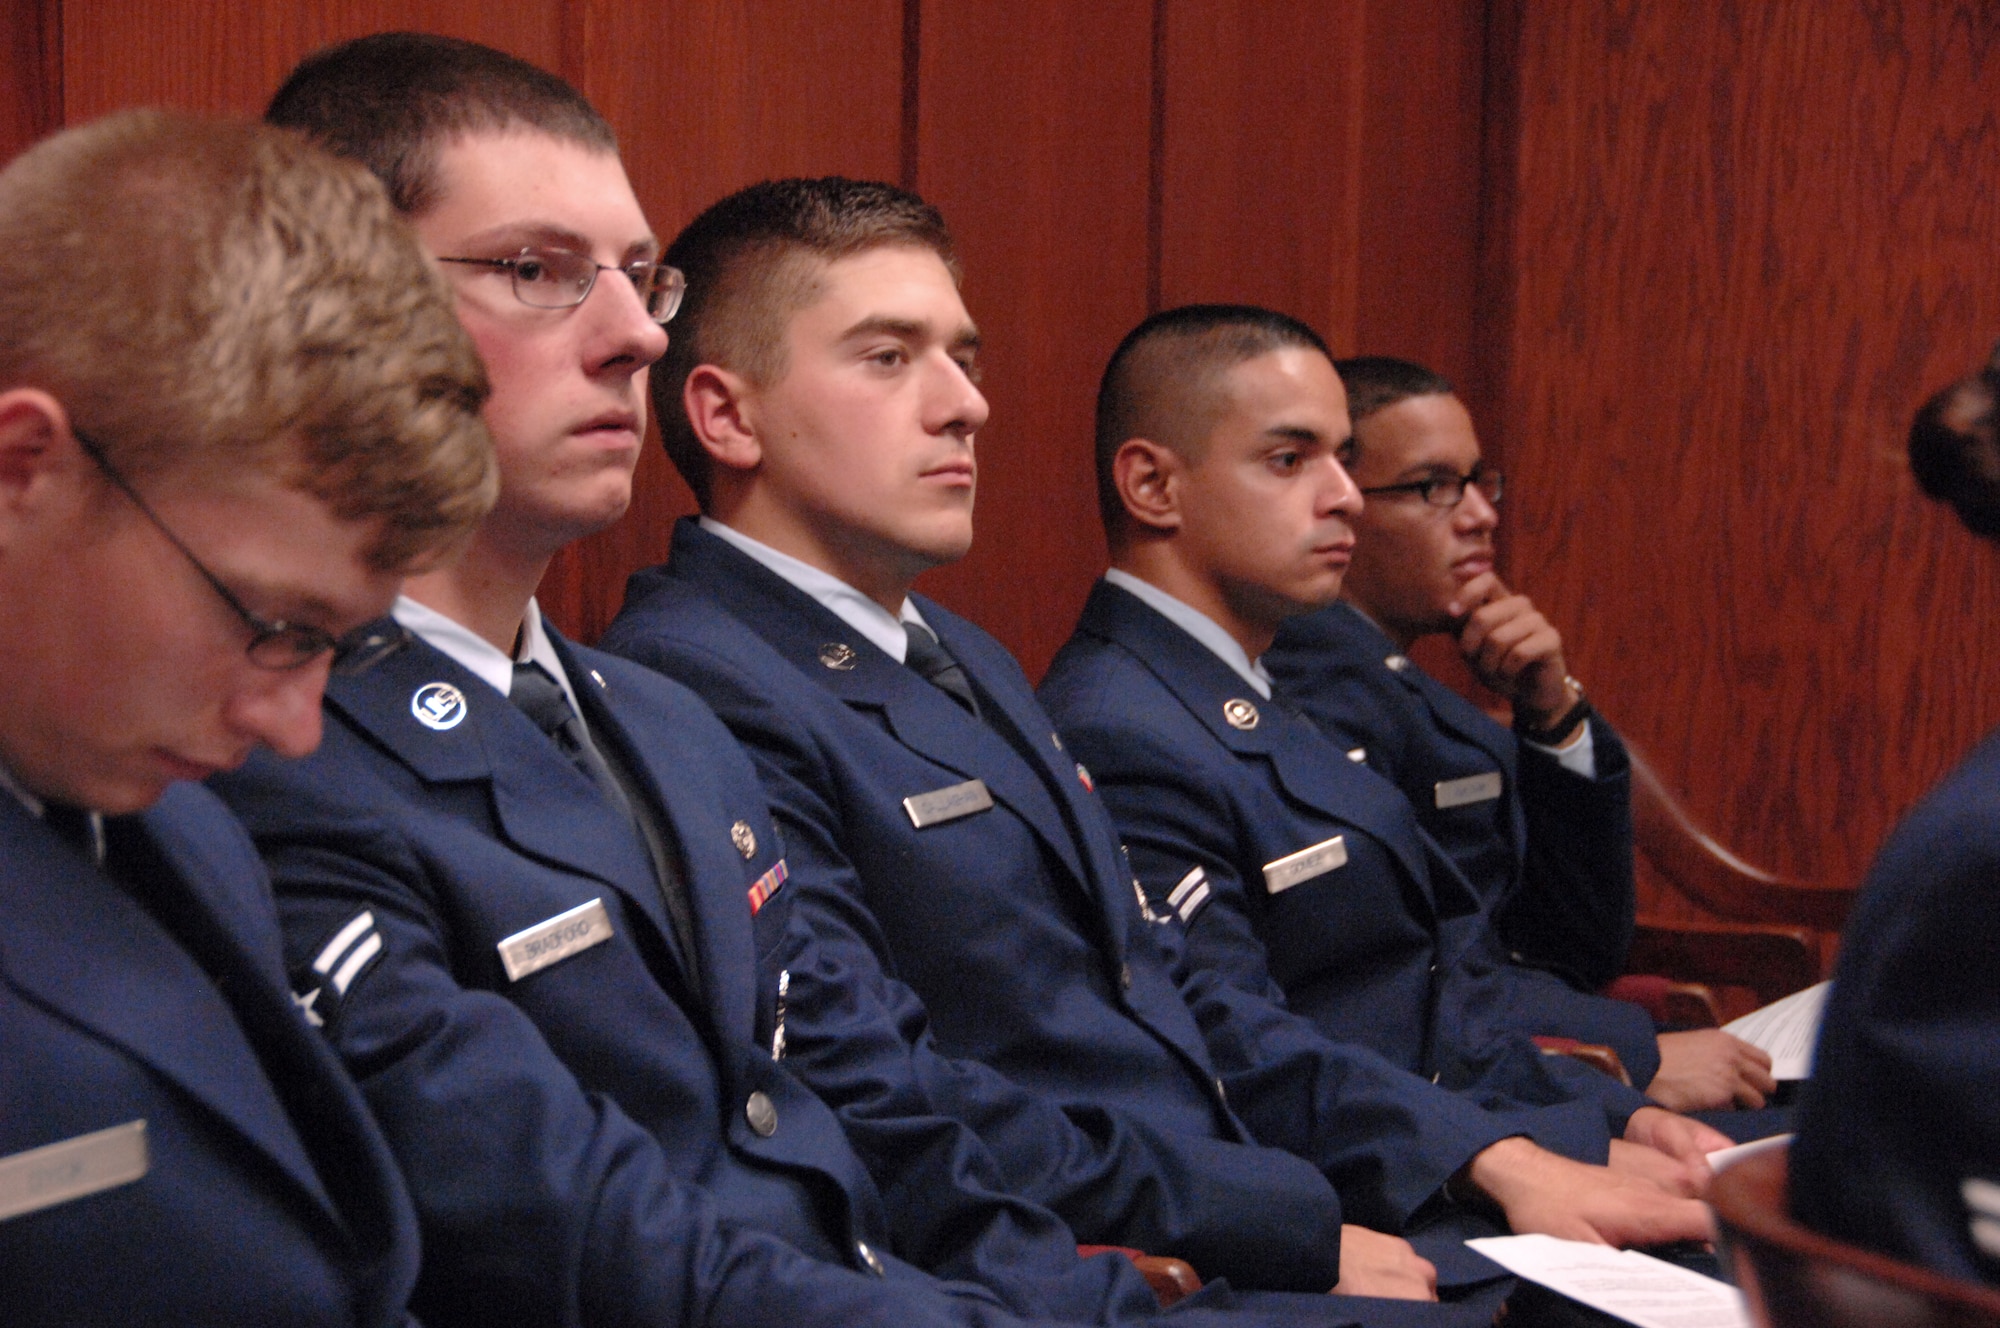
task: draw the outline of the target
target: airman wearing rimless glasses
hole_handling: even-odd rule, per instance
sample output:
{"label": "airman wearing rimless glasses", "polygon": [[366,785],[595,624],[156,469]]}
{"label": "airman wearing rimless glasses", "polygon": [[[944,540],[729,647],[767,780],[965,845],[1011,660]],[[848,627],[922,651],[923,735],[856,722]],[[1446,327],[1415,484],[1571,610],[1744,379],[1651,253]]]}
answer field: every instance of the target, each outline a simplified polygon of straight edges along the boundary
{"label": "airman wearing rimless glasses", "polygon": [[[1590,994],[1622,971],[1634,910],[1628,758],[1617,734],[1584,700],[1557,629],[1526,595],[1505,584],[1496,572],[1494,543],[1503,476],[1484,461],[1470,414],[1448,380],[1423,366],[1385,356],[1339,360],[1356,430],[1351,470],[1367,505],[1354,521],[1358,541],[1338,605],[1285,622],[1264,661],[1281,686],[1331,735],[1403,790],[1423,824],[1465,874],[1490,921],[1483,935],[1491,958],[1519,980],[1509,1017],[1520,1030],[1612,1045],[1632,1077],[1657,1102],[1684,1111],[1761,1105],[1774,1086],[1764,1054],[1719,1031],[1660,1034],[1639,1008]],[[1449,635],[1476,676],[1514,706],[1513,733],[1425,673],[1406,653],[1417,639]],[[1761,1116],[1727,1112],[1714,1122],[1733,1134],[1784,1127]]]}
{"label": "airman wearing rimless glasses", "polygon": [[396,646],[397,634],[373,628],[403,574],[444,557],[492,502],[491,449],[478,417],[486,380],[421,249],[368,175],[273,129],[130,111],[54,137],[0,172],[0,818],[0,1273],[10,1324],[137,1323],[400,1325],[417,1271],[417,1233],[408,1195],[356,1090],[286,990],[267,880],[242,829],[194,779],[240,763],[258,743],[295,757],[315,747],[329,667],[360,668]]}

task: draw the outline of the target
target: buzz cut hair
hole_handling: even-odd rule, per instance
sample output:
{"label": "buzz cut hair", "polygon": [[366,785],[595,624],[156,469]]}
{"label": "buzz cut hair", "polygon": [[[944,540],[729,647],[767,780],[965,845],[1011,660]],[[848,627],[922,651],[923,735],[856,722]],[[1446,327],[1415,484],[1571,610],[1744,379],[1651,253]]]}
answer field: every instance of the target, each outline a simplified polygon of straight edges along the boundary
{"label": "buzz cut hair", "polygon": [[337,154],[361,162],[385,184],[397,209],[408,216],[421,216],[439,201],[438,161],[442,147],[462,135],[530,130],[606,153],[617,153],[617,138],[607,122],[576,89],[559,77],[515,57],[477,43],[434,34],[393,32],[362,37],[321,50],[300,63],[273,97],[264,115],[266,122],[299,130]]}
{"label": "buzz cut hair", "polygon": [[710,509],[713,463],[687,418],[682,393],[691,371],[702,365],[715,365],[762,387],[780,381],[787,370],[786,335],[792,318],[822,295],[824,267],[839,260],[884,247],[906,247],[935,253],[956,283],[960,275],[954,244],[940,212],[914,193],[887,183],[827,177],[768,180],[745,188],[711,205],[684,228],[668,247],[663,260],[684,272],[688,286],[665,357],[652,369],[650,388],[665,450],[704,511]]}
{"label": "buzz cut hair", "polygon": [[1120,447],[1131,438],[1147,438],[1192,462],[1199,462],[1205,441],[1229,403],[1217,389],[1224,374],[1240,363],[1287,348],[1304,348],[1333,359],[1324,339],[1303,321],[1263,307],[1235,304],[1195,304],[1164,310],[1145,319],[1122,340],[1106,366],[1096,399],[1095,462],[1100,516],[1113,549],[1121,547],[1128,519],[1116,485],[1114,463]]}
{"label": "buzz cut hair", "polygon": [[1350,420],[1358,427],[1362,420],[1401,401],[1422,396],[1455,394],[1456,388],[1443,374],[1415,362],[1390,356],[1365,356],[1336,360],[1334,366],[1348,395]]}
{"label": "buzz cut hair", "polygon": [[437,557],[469,535],[494,501],[498,478],[480,412],[490,389],[477,352],[455,317],[452,296],[374,176],[286,131],[252,123],[137,109],[114,114],[43,140],[0,171],[0,389],[37,388],[60,401],[74,429],[96,441],[119,473],[220,486],[247,472],[264,473],[323,502],[339,520],[376,523],[364,556],[381,571],[408,571]]}

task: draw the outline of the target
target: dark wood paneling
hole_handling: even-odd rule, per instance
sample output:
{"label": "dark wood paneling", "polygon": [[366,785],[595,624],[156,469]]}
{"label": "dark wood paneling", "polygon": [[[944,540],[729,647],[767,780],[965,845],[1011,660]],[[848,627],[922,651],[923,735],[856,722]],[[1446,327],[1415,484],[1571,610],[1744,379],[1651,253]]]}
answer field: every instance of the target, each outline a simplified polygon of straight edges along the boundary
{"label": "dark wood paneling", "polygon": [[212,112],[257,114],[294,63],[320,46],[371,32],[395,29],[433,31],[480,41],[552,69],[559,68],[563,51],[563,0],[522,0],[504,5],[469,5],[457,0],[114,0],[64,3],[65,122],[72,124],[127,104],[165,104]]}
{"label": "dark wood paneling", "polygon": [[1366,9],[1361,0],[1319,5],[1273,5],[1257,0],[1163,0],[1160,297],[1164,308],[1195,301],[1247,302],[1268,306],[1300,318],[1324,334],[1338,353],[1351,353],[1356,344],[1360,221]]}
{"label": "dark wood paneling", "polygon": [[1484,69],[1485,6],[1477,0],[1426,0],[1393,4],[1376,1],[1366,11],[1360,148],[1354,174],[1359,198],[1356,255],[1354,347],[1357,353],[1397,355],[1424,363],[1451,377],[1477,413],[1489,401],[1476,372],[1474,298],[1478,268]]}
{"label": "dark wood paneling", "polygon": [[1147,231],[1153,6],[1145,0],[1079,5],[1060,0],[931,0],[921,11],[917,189],[944,211],[962,253],[965,298],[984,335],[984,386],[994,413],[979,437],[978,535],[970,558],[926,577],[924,588],[1002,637],[1035,677],[1068,634],[1106,555],[1094,497],[1090,424],[1097,377],[1119,337],[1147,313]]}
{"label": "dark wood paneling", "polygon": [[[776,176],[836,174],[894,180],[902,158],[903,0],[849,0],[837,6],[803,0],[682,0],[665,22],[659,8],[615,0],[587,0],[571,54],[571,76],[619,131],[628,172],[655,230],[667,241],[704,207],[745,184]],[[633,506],[621,523],[563,553],[544,582],[541,602],[562,627],[593,641],[617,611],[628,573],[665,557],[672,521],[696,505],[658,445],[655,424],[637,476]]]}
{"label": "dark wood paneling", "polygon": [[58,0],[14,0],[0,9],[0,164],[59,125],[61,100],[60,11]]}
{"label": "dark wood paneling", "polygon": [[2000,124],[1991,90],[2000,66],[2000,12],[1977,2],[1612,6],[1576,1],[1519,6],[1514,198],[1501,426],[1517,484],[1508,504],[1512,569],[1566,627],[1574,666],[1702,819],[1742,856],[1792,876],[1853,881],[1894,817],[2000,717],[2000,656],[1990,649],[2000,563],[1916,494],[1901,454],[1909,414],[1926,391],[1980,359],[2000,329]]}

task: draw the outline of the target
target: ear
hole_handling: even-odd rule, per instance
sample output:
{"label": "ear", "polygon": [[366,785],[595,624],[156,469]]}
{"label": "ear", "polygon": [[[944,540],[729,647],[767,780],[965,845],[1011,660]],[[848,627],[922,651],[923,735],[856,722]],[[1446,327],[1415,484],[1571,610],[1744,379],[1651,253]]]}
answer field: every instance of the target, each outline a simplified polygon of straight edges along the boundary
{"label": "ear", "polygon": [[50,476],[72,461],[77,448],[70,435],[67,412],[55,398],[38,389],[18,388],[0,392],[0,511],[10,518],[39,498]]}
{"label": "ear", "polygon": [[1112,473],[1114,484],[1129,518],[1137,525],[1162,533],[1176,531],[1182,522],[1179,505],[1186,462],[1177,452],[1149,439],[1131,438],[1122,443],[1113,458]]}
{"label": "ear", "polygon": [[717,465],[740,471],[753,470],[762,460],[762,447],[754,427],[750,384],[743,376],[710,363],[692,369],[683,388],[683,407],[695,435]]}

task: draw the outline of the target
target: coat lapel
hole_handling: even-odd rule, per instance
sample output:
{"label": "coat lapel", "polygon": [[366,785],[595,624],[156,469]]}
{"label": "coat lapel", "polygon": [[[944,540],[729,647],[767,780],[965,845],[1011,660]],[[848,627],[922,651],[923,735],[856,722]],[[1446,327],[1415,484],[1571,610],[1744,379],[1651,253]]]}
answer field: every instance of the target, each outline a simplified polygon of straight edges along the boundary
{"label": "coat lapel", "polygon": [[[425,642],[419,641],[361,676],[331,679],[326,702],[428,784],[469,782],[487,785],[500,835],[515,850],[559,869],[597,879],[614,888],[660,932],[670,953],[676,948],[649,859],[628,821],[517,707],[489,685]],[[429,723],[418,717],[427,699],[437,702],[440,687],[452,689]]]}
{"label": "coat lapel", "polygon": [[1263,698],[1211,650],[1130,593],[1101,581],[1091,593],[1080,626],[1131,651],[1230,752],[1268,761],[1287,795],[1324,816],[1349,824],[1376,839],[1429,894],[1429,876],[1413,814],[1399,791],[1368,769],[1349,760],[1322,735],[1276,701]]}
{"label": "coat lapel", "polygon": [[[716,1029],[728,1041],[741,1045],[755,1039],[756,964],[747,885],[777,860],[771,846],[762,846],[748,873],[731,835],[733,824],[724,794],[701,765],[669,764],[678,747],[657,716],[638,702],[638,685],[630,675],[635,666],[575,647],[550,630],[550,635],[578,691],[586,720],[598,742],[617,742],[633,774],[661,812],[692,914],[705,1007]],[[654,890],[655,921],[673,942]]]}
{"label": "coat lapel", "polygon": [[[86,863],[12,797],[0,796],[0,859],[8,863],[9,888],[0,898],[0,913],[7,917],[0,946],[0,970],[27,994],[133,1056],[221,1117],[295,1182],[337,1226],[341,1221],[262,1065],[214,983],[158,922],[107,875]],[[219,869],[198,842],[181,835],[173,812],[158,808],[142,820],[147,833],[180,879],[149,882],[149,888],[186,893],[229,940],[222,956],[233,970],[222,975],[241,1001],[291,1002],[278,967],[275,925],[266,888],[229,890],[242,871]],[[281,1017],[301,1018],[288,1008]]]}

